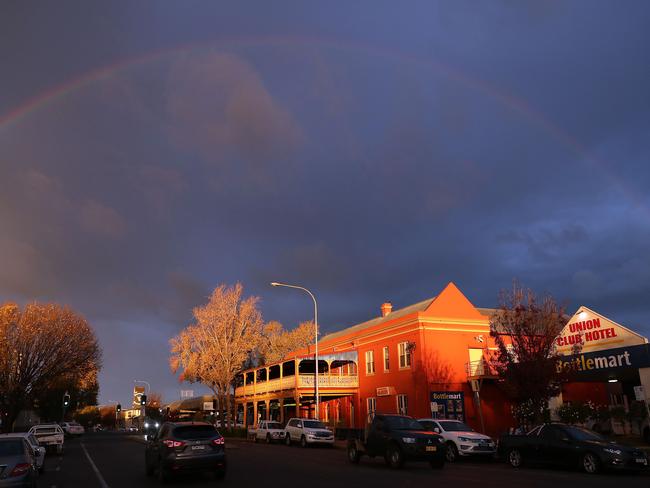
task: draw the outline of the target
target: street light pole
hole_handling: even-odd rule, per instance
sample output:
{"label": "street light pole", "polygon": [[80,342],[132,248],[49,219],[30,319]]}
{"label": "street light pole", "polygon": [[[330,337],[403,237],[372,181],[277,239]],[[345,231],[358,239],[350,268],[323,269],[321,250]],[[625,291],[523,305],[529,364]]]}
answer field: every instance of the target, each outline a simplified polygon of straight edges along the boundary
{"label": "street light pole", "polygon": [[318,310],[316,298],[311,291],[306,288],[299,286],[276,282],[272,282],[270,286],[277,287],[285,287],[292,288],[304,291],[312,298],[314,305],[314,315],[315,337],[315,413],[315,417],[319,419],[319,379],[318,375],[319,371],[318,348]]}
{"label": "street light pole", "polygon": [[[140,407],[142,414],[142,421],[143,425],[146,418],[146,405],[144,405],[144,409],[142,404],[141,403]],[[147,392],[151,390],[149,382],[142,380],[134,380],[134,383],[145,383],[148,389],[149,390],[145,389],[145,396]]]}

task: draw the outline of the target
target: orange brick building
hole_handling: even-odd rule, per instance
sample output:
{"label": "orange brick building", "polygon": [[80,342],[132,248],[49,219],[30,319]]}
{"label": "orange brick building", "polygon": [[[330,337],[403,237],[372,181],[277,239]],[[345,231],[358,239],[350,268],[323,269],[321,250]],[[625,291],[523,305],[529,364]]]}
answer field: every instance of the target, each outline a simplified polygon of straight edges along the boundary
{"label": "orange brick building", "polygon": [[[489,333],[488,310],[476,308],[453,283],[449,283],[436,297],[393,311],[390,303],[381,304],[381,316],[322,337],[319,343],[318,379],[320,392],[319,417],[334,427],[363,427],[374,412],[402,413],[417,417],[443,416],[462,419],[479,431],[495,436],[513,425],[509,404],[490,373],[486,360],[494,345]],[[315,365],[313,348],[299,351],[282,362],[248,370],[242,374],[235,392],[235,400],[239,418],[247,425],[254,424],[261,419],[271,418],[283,421],[292,416],[310,417],[314,415],[314,391]]]}

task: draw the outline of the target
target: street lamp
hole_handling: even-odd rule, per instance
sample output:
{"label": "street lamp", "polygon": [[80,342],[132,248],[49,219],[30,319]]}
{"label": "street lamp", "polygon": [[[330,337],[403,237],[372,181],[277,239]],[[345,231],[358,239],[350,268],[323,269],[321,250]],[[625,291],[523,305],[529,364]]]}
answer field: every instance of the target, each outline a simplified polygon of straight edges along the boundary
{"label": "street lamp", "polygon": [[272,282],[270,286],[277,287],[286,287],[301,290],[307,293],[312,299],[314,303],[314,314],[315,336],[315,417],[319,419],[319,396],[318,375],[319,371],[318,354],[318,311],[316,298],[311,291],[306,288],[300,286],[276,282]]}
{"label": "street lamp", "polygon": [[[142,380],[134,380],[134,383],[145,383],[148,389],[149,390],[145,389],[144,399],[145,398],[146,400],[146,392],[151,390],[149,382]],[[140,403],[140,407],[144,406],[144,408],[140,408],[140,409],[142,413],[143,421],[144,423],[144,418],[146,418],[146,405],[142,405],[142,400]]]}

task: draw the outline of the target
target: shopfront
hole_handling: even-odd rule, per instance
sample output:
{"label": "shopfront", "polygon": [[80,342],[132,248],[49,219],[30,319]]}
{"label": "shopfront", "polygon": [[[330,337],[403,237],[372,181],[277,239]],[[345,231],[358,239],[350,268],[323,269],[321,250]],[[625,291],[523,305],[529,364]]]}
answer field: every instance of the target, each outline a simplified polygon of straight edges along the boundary
{"label": "shopfront", "polygon": [[[628,413],[634,402],[645,402],[646,406],[650,403],[650,346],[646,338],[626,327],[583,306],[573,316],[557,340],[558,350],[565,355],[558,364],[558,368],[570,371],[573,380],[564,387],[558,403],[592,402],[593,404],[606,406],[610,409],[621,409]],[[623,422],[613,422],[610,428],[616,433],[625,433],[631,428]],[[641,426],[640,430],[648,429],[646,420],[645,427]]]}

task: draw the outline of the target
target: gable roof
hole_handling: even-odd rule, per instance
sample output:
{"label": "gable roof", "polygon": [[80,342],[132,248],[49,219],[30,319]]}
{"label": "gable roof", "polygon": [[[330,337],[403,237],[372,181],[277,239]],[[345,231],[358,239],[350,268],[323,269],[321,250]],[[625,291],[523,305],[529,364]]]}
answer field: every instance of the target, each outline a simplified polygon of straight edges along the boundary
{"label": "gable roof", "polygon": [[426,310],[437,297],[433,297],[394,311],[391,311],[388,315],[377,317],[341,330],[336,332],[331,333],[321,338],[320,342],[324,343],[326,341],[332,340],[351,333],[356,332],[379,325],[390,320],[393,320],[408,315],[415,312],[422,312]]}

